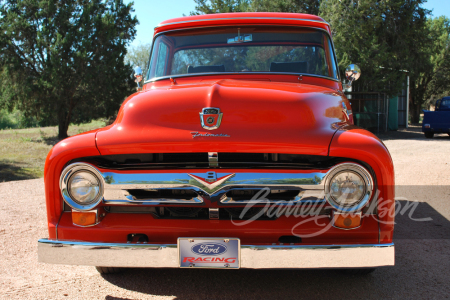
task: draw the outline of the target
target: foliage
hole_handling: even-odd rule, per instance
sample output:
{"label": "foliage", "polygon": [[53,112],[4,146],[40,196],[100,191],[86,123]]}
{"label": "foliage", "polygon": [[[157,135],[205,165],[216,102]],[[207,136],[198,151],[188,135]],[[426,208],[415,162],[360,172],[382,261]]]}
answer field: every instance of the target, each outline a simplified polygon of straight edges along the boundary
{"label": "foliage", "polygon": [[435,18],[428,21],[428,25],[433,42],[430,44],[428,49],[429,53],[428,59],[433,69],[429,68],[427,73],[423,72],[420,76],[420,83],[424,84],[421,90],[425,90],[425,95],[420,97],[427,99],[429,103],[435,103],[436,100],[441,98],[450,94],[450,20],[442,15],[441,17]]}
{"label": "foliage", "polygon": [[341,71],[352,62],[361,66],[362,74],[360,81],[355,84],[356,88],[365,91],[382,91],[394,96],[401,89],[405,74],[402,70],[410,70],[424,54],[423,47],[429,42],[426,29],[426,18],[428,11],[421,7],[423,0],[414,0],[410,1],[400,0],[383,1],[365,0],[358,1],[346,0],[339,1],[331,0],[326,0],[321,3],[321,16],[331,24],[334,41]]}
{"label": "foliage", "polygon": [[410,110],[412,123],[419,123],[421,114],[428,97],[435,98],[436,93],[442,92],[449,89],[449,83],[442,81],[441,74],[446,71],[446,66],[449,58],[448,49],[450,29],[448,19],[442,17],[428,20],[424,29],[428,36],[421,38],[426,40],[425,44],[417,43],[419,47],[410,49],[410,55],[413,55],[414,62],[410,65],[409,70],[411,75],[410,92]]}
{"label": "foliage", "polygon": [[139,66],[142,70],[144,75],[147,74],[148,66],[148,62],[150,54],[152,43],[147,43],[149,44],[140,44],[136,46],[132,46],[128,48],[128,51],[125,57],[125,61],[134,67]]}
{"label": "foliage", "polygon": [[191,15],[237,12],[291,12],[300,13],[319,14],[320,0],[193,0],[196,4],[195,11],[191,12]]}
{"label": "foliage", "polygon": [[253,0],[249,6],[249,11],[262,12],[264,11],[269,12],[287,12],[304,13],[317,15],[319,14],[320,0]]}
{"label": "foliage", "polygon": [[38,127],[40,122],[34,117],[27,117],[20,111],[14,108],[11,112],[6,109],[0,109],[0,129],[14,129],[34,127]]}
{"label": "foliage", "polygon": [[127,44],[134,38],[137,19],[131,16],[132,4],[124,5],[122,0],[58,0],[5,0],[0,3],[0,56],[2,64],[0,76],[1,87],[0,94],[0,106],[11,110],[15,106],[27,116],[36,116],[43,125],[59,125],[59,138],[67,138],[67,129],[71,122],[77,123],[90,120],[95,117],[112,115],[119,107],[125,96],[132,91],[134,84],[130,75],[132,71],[130,66],[124,63]]}
{"label": "foliage", "polygon": [[190,15],[210,14],[219,13],[244,12],[249,11],[249,5],[251,0],[193,0],[196,4],[195,11],[190,12]]}
{"label": "foliage", "polygon": [[[450,31],[449,20],[444,17],[429,19],[429,11],[421,7],[425,0],[396,0],[386,1],[362,0],[357,2],[350,0],[343,1],[324,0],[320,8],[322,17],[331,23],[333,35],[341,70],[351,62],[359,64],[363,73],[359,82],[354,86],[364,91],[382,91],[394,96],[401,88],[402,80],[407,73],[410,77],[410,105],[411,119],[412,123],[418,123],[421,111],[427,99],[435,99],[450,90],[450,68],[449,37]],[[406,69],[408,73],[401,71]]]}

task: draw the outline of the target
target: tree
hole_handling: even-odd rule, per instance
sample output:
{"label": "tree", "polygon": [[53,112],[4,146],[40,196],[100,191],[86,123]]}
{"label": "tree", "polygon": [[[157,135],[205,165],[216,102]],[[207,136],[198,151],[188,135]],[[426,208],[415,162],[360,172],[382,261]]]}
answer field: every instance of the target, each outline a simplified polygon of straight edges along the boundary
{"label": "tree", "polygon": [[381,91],[391,95],[397,94],[401,88],[405,74],[404,70],[412,72],[417,62],[424,58],[423,48],[429,41],[426,28],[426,23],[428,11],[421,7],[423,0],[413,0],[409,1],[401,0],[382,1],[368,0],[355,1],[351,0],[325,0],[321,2],[320,16],[330,23],[341,72],[351,63],[357,63],[361,68],[363,75],[359,81],[355,83],[355,87],[362,91]]}
{"label": "tree", "polygon": [[300,13],[304,13],[318,15],[320,6],[320,0],[254,0],[251,1],[250,10],[252,11],[285,12]]}
{"label": "tree", "polygon": [[191,15],[220,13],[241,12],[291,12],[300,13],[319,14],[320,0],[194,0],[196,4],[195,11],[191,12]]}
{"label": "tree", "polygon": [[87,121],[95,117],[112,115],[118,108],[126,95],[132,92],[134,84],[130,75],[132,71],[130,66],[124,63],[127,44],[135,37],[137,18],[131,16],[133,2],[125,6],[122,0],[5,0],[0,2],[0,53],[3,65],[2,84],[7,86],[6,93],[0,90],[1,106],[11,106],[12,102],[16,103],[18,108],[27,115],[35,115],[46,125],[58,125],[60,139],[67,137],[67,130],[70,123]]}
{"label": "tree", "polygon": [[435,66],[435,70],[433,75],[433,79],[432,79],[427,87],[427,91],[425,96],[428,100],[428,104],[435,104],[436,100],[446,96],[450,95],[450,47],[446,46],[442,54],[442,60]]}
{"label": "tree", "polygon": [[140,44],[134,47],[130,47],[125,57],[125,61],[130,64],[134,67],[138,66],[142,69],[144,76],[147,74],[149,57],[150,57],[150,53],[152,44],[148,43],[149,44]]}
{"label": "tree", "polygon": [[412,77],[411,92],[411,121],[418,124],[421,111],[427,101],[434,102],[436,99],[447,95],[450,90],[450,20],[442,16],[440,17],[428,20],[427,26],[430,42],[425,45],[423,52],[425,53],[424,57],[416,67]]}
{"label": "tree", "polygon": [[243,12],[248,11],[250,2],[252,0],[194,0],[195,4],[196,2],[195,11],[190,12],[190,15],[210,14],[219,13]]}

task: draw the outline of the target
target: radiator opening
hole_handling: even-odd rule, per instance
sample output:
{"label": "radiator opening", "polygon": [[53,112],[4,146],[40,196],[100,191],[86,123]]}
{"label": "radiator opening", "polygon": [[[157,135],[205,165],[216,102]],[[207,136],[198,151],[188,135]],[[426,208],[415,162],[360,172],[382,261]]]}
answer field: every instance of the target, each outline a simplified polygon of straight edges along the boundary
{"label": "radiator opening", "polygon": [[161,199],[175,199],[190,200],[198,196],[198,194],[194,190],[184,189],[130,189],[126,190],[131,197],[135,200]]}

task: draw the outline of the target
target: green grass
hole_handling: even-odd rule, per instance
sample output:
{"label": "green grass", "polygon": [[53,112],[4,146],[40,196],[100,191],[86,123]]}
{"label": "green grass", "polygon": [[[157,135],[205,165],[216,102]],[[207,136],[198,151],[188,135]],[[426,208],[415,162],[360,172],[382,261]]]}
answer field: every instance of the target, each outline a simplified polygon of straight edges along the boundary
{"label": "green grass", "polygon": [[15,109],[11,112],[5,109],[0,109],[0,129],[16,129],[34,127],[39,127],[37,119],[34,117],[25,117],[23,113],[19,109]]}
{"label": "green grass", "polygon": [[[51,148],[59,141],[57,137],[58,131],[57,127],[37,127],[39,128],[15,129],[10,129],[0,130],[0,182],[26,179],[39,178],[43,176],[44,165],[46,157]],[[105,126],[104,120],[96,120],[89,123],[69,126],[68,135],[70,136]]]}

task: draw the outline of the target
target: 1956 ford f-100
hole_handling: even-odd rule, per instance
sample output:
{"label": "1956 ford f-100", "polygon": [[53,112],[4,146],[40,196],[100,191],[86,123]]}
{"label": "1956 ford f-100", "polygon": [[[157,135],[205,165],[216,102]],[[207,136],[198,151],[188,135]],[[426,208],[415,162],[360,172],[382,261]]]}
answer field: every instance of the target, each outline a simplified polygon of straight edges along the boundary
{"label": "1956 ford f-100", "polygon": [[[38,241],[39,261],[47,263],[96,266],[101,273],[117,271],[120,267],[245,268],[349,268],[358,273],[367,273],[380,266],[394,265],[393,225],[394,213],[394,172],[391,157],[383,143],[371,133],[353,125],[351,105],[344,94],[328,23],[314,15],[275,13],[237,13],[193,16],[169,20],[156,27],[147,75],[136,68],[138,91],[125,100],[114,123],[104,128],[70,137],[58,143],[48,155],[45,167],[45,185],[49,237]],[[350,64],[345,73],[347,86],[360,77],[360,69]]]}

